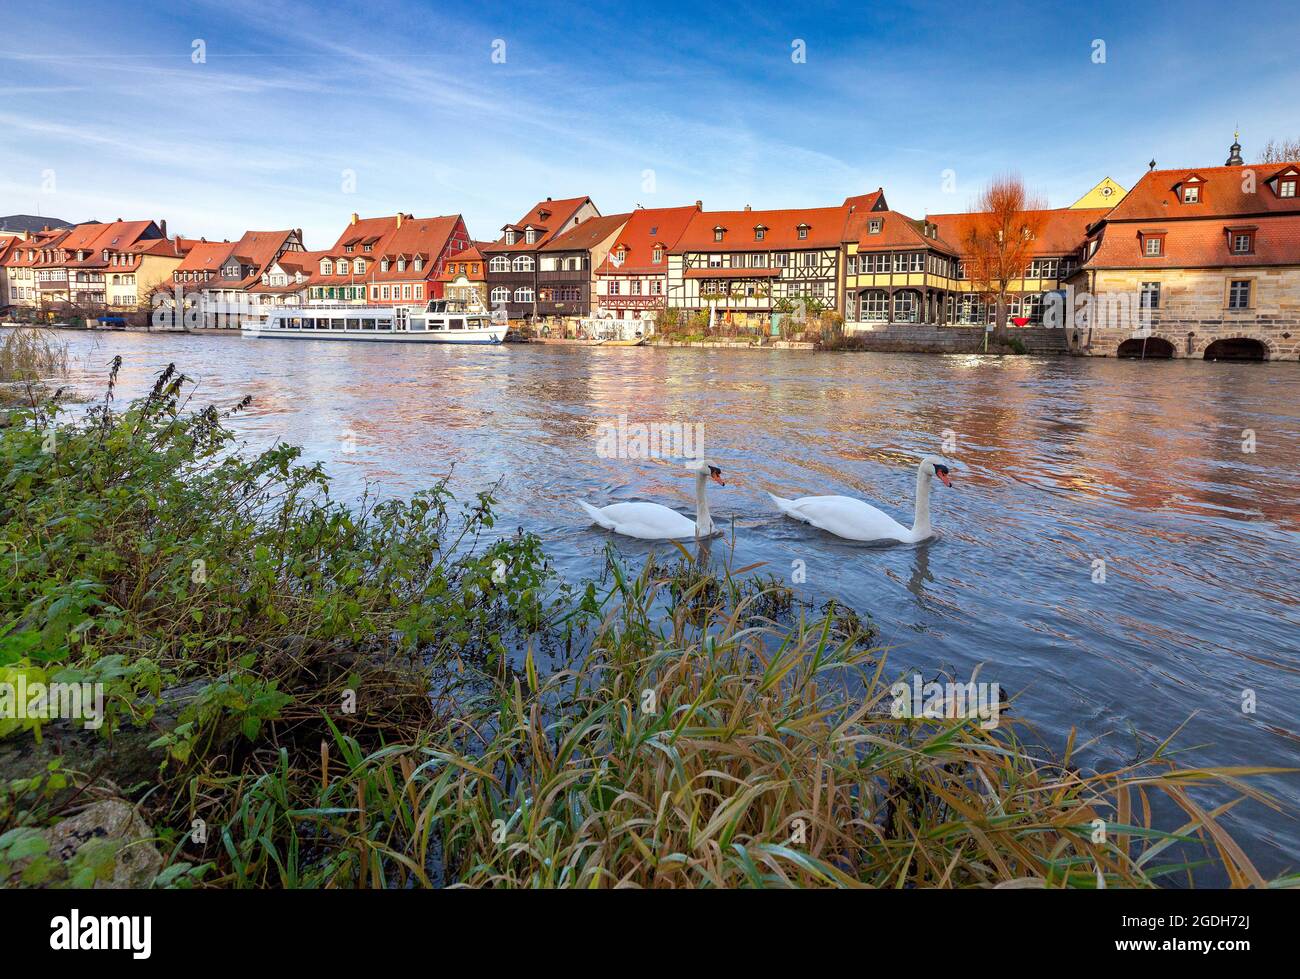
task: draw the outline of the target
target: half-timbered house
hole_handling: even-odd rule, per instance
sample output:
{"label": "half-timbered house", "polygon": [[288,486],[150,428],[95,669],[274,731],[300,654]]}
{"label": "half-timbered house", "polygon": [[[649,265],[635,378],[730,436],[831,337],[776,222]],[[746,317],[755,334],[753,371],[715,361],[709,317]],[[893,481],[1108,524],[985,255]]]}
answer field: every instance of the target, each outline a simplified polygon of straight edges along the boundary
{"label": "half-timbered house", "polygon": [[593,315],[601,317],[650,320],[667,304],[669,257],[694,216],[700,212],[702,205],[698,200],[694,206],[671,208],[640,208],[634,211],[603,260],[595,269],[595,291],[592,299]]}
{"label": "half-timbered house", "polygon": [[537,290],[537,314],[540,323],[575,321],[590,314],[594,279],[594,269],[604,261],[617,236],[622,232],[631,215],[623,214],[588,218],[568,231],[554,237],[541,248],[538,257]]}
{"label": "half-timbered house", "polygon": [[534,323],[538,317],[538,261],[540,250],[555,237],[568,231],[587,219],[599,217],[599,211],[588,196],[559,200],[547,199],[538,203],[516,223],[503,226],[501,237],[494,242],[482,245],[480,249],[487,261],[487,282],[490,306],[495,310],[504,310],[509,319],[527,325]]}
{"label": "half-timbered house", "polygon": [[669,257],[668,308],[711,311],[728,323],[740,326],[767,326],[773,312],[813,313],[841,307],[841,256],[846,220],[853,211],[850,201],[865,203],[866,198],[851,198],[840,206],[789,210],[702,211],[694,215]]}

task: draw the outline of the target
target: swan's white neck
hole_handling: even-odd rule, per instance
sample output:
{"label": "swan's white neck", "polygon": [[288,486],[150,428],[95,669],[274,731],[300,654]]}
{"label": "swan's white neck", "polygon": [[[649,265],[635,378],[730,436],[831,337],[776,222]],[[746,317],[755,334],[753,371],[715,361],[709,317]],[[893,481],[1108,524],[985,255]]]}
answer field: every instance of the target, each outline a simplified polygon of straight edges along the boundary
{"label": "swan's white neck", "polygon": [[704,471],[696,474],[697,519],[696,524],[696,537],[709,537],[713,532],[713,526],[707,500],[707,488],[708,472]]}
{"label": "swan's white neck", "polygon": [[914,540],[922,540],[930,536],[931,531],[929,502],[931,482],[931,477],[924,472],[924,462],[918,467],[915,500],[915,509],[912,535]]}

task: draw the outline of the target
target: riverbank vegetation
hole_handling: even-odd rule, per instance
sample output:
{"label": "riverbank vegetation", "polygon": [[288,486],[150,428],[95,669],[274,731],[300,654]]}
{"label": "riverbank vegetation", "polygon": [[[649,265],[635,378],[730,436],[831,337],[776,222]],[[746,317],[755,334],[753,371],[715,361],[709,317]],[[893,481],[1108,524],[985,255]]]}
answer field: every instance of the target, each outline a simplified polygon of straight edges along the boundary
{"label": "riverbank vegetation", "polygon": [[48,395],[44,380],[65,374],[68,366],[68,347],[50,330],[38,327],[21,326],[7,329],[0,334],[0,409],[13,404],[32,404]]}
{"label": "riverbank vegetation", "polygon": [[[0,683],[95,682],[105,693],[102,728],[13,716],[0,722],[0,882],[48,887],[110,879],[128,850],[157,850],[147,883],[175,887],[612,886],[1142,887],[1187,880],[1200,865],[1238,886],[1267,884],[1219,821],[1240,800],[1272,805],[1248,780],[1263,769],[1185,769],[1164,750],[1117,771],[1086,771],[1070,746],[1052,758],[1023,722],[894,717],[891,672],[868,618],[833,604],[809,608],[781,581],[676,547],[635,569],[609,551],[604,576],[578,584],[554,575],[536,536],[499,532],[490,491],[460,505],[443,482],[409,499],[339,504],[326,474],[285,444],[251,455],[236,445],[224,413],[188,404],[186,378],[169,367],[146,397],[120,410],[115,403],[116,363],[104,400],[74,416],[54,402],[26,410],[0,437]],[[52,844],[59,822],[107,799],[127,799],[148,826],[143,837],[114,839],[70,857]]]}

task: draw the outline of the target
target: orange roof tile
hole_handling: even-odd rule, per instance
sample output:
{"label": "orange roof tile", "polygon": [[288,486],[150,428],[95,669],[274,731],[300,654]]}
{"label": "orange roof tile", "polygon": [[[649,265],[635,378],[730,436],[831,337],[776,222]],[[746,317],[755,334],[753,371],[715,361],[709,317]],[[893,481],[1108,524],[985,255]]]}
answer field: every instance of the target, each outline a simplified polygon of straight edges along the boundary
{"label": "orange roof tile", "polygon": [[[729,251],[737,249],[756,251],[838,247],[841,243],[848,209],[843,206],[818,208],[773,210],[701,211],[692,218],[676,246],[675,251]],[[762,240],[755,239],[755,228],[761,225],[766,230]],[[715,241],[715,231],[718,227],[724,231],[722,241]],[[806,238],[799,238],[799,225],[807,226]]]}
{"label": "orange roof tile", "polygon": [[[956,256],[959,250],[940,235],[936,239],[925,234],[925,222],[891,210],[870,212],[861,223],[861,230],[858,240],[859,252],[877,249],[894,249],[927,247]],[[873,234],[871,227],[873,221],[879,221],[879,230]]]}
{"label": "orange roof tile", "polygon": [[[589,196],[555,200],[549,199],[537,203],[518,223],[504,226],[502,237],[484,246],[484,251],[503,252],[534,250],[544,244],[585,204],[590,202]],[[521,238],[512,245],[505,244],[504,230],[509,229],[520,231],[530,227],[543,232],[531,245]]]}
{"label": "orange roof tile", "polygon": [[[1300,213],[1242,217],[1214,217],[1190,221],[1157,222],[1165,237],[1161,256],[1144,256],[1139,233],[1145,230],[1155,230],[1156,222],[1129,221],[1113,223],[1108,221],[1102,229],[1098,248],[1085,264],[1086,268],[1176,268],[1245,267],[1267,265],[1300,265]],[[1231,249],[1230,229],[1254,230],[1254,251],[1249,254],[1235,254]]]}
{"label": "orange roof tile", "polygon": [[568,231],[552,238],[542,246],[541,251],[561,251],[586,250],[596,246],[611,235],[619,232],[631,217],[630,213],[592,217],[584,220]]}
{"label": "orange roof tile", "polygon": [[[1300,197],[1279,198],[1268,182],[1290,168],[1300,170],[1300,162],[1159,170],[1148,171],[1109,214],[1109,220],[1163,220],[1266,213],[1300,213]],[[1202,190],[1200,203],[1184,204],[1178,189],[1191,174],[1202,178]]]}
{"label": "orange roof tile", "polygon": [[[1070,254],[1081,248],[1087,237],[1087,229],[1095,222],[1108,214],[1110,209],[1079,209],[1061,208],[1032,212],[1044,216],[1043,226],[1035,240],[1031,254],[1045,256],[1058,256]],[[976,212],[927,215],[927,219],[938,226],[940,238],[954,245],[959,255],[963,250],[967,234]]]}
{"label": "orange roof tile", "polygon": [[194,244],[175,271],[184,272],[218,272],[234,246],[229,241],[215,242],[200,241]]}
{"label": "orange roof tile", "polygon": [[596,274],[641,274],[666,272],[667,262],[653,263],[653,253],[655,246],[662,246],[666,252],[674,248],[692,219],[701,210],[694,205],[685,207],[640,209],[633,212],[614,244],[614,249],[623,248],[626,256],[622,264],[616,265],[611,261],[612,251],[596,270]]}

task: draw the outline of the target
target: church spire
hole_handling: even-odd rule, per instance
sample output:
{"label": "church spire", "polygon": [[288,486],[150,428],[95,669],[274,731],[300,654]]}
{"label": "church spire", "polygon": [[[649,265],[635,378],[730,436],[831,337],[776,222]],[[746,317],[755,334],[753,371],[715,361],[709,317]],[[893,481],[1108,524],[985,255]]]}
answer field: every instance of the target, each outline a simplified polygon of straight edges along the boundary
{"label": "church spire", "polygon": [[1225,165],[1230,166],[1240,166],[1244,164],[1241,154],[1241,146],[1239,142],[1239,131],[1234,131],[1234,141],[1230,148],[1230,153]]}

